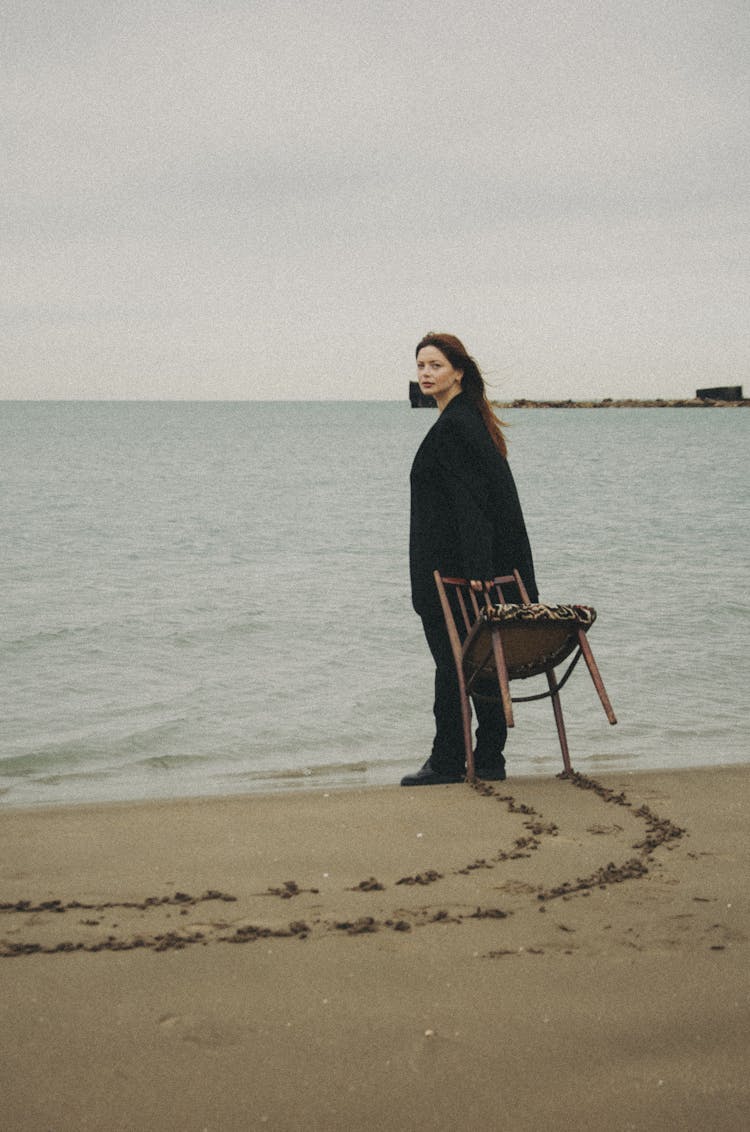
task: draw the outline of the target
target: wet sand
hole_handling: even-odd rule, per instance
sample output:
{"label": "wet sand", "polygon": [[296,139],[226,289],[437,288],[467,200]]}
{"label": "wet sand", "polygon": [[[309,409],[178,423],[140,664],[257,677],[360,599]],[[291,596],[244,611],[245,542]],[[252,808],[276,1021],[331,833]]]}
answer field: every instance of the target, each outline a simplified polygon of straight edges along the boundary
{"label": "wet sand", "polygon": [[745,1130],[750,1124],[750,955],[748,798],[750,767],[607,775],[597,779],[517,778],[505,783],[208,799],[0,813],[0,1076],[4,1127],[11,1132],[172,1132],[244,1132],[248,1129],[478,1129]]}

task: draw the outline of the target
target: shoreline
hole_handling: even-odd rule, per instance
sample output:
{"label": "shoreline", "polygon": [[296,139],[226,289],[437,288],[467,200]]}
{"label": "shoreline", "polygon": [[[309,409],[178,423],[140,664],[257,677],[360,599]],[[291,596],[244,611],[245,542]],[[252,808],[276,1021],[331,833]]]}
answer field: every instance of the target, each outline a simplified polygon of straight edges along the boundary
{"label": "shoreline", "polygon": [[[0,822],[5,815],[22,813],[31,815],[44,812],[57,813],[69,810],[77,812],[117,807],[130,808],[178,805],[185,803],[248,801],[292,797],[303,799],[311,795],[337,793],[366,794],[372,791],[387,791],[397,787],[402,776],[414,768],[412,760],[395,767],[391,775],[369,780],[333,779],[319,782],[296,774],[279,784],[269,785],[267,780],[258,788],[230,788],[225,786],[217,790],[200,788],[193,791],[173,793],[135,794],[129,796],[91,797],[12,801],[9,797],[0,796]],[[723,771],[748,764],[745,756],[722,762],[663,763],[657,766],[642,765],[629,770],[624,759],[608,760],[606,768],[588,765],[577,774],[597,779],[636,777],[697,771]],[[530,770],[511,770],[510,783],[555,778],[562,769],[558,753],[549,759],[549,768]]]}
{"label": "shoreline", "polygon": [[743,890],[750,860],[746,798],[750,765],[616,772],[569,780],[525,776],[502,783],[407,789],[393,786],[0,810],[0,988],[6,1008],[0,1043],[6,1117],[14,1132],[107,1128],[109,1132],[242,1132],[251,1127],[452,1132],[461,1122],[513,1132],[570,1126],[579,1129],[745,1129],[750,1095],[746,1071],[750,918]]}

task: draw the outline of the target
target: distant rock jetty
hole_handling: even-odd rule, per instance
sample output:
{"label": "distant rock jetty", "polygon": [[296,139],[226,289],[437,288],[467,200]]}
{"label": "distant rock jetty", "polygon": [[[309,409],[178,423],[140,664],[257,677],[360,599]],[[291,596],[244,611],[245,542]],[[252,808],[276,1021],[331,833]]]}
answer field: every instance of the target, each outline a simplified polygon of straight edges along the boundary
{"label": "distant rock jetty", "polygon": [[[565,409],[650,408],[699,408],[722,407],[732,408],[750,406],[750,399],[743,398],[742,386],[731,386],[697,390],[695,398],[665,399],[659,398],[650,400],[605,398],[601,400],[535,400],[524,398],[518,398],[511,401],[493,401],[494,406],[501,409],[531,409],[542,408]],[[410,403],[413,408],[435,408],[435,399],[422,395],[417,382],[410,382],[409,393]]]}
{"label": "distant rock jetty", "polygon": [[621,408],[700,408],[723,407],[730,408],[750,406],[750,399],[740,399],[726,400],[713,398],[695,397],[697,398],[644,400],[636,399],[612,399],[577,401],[572,400],[558,401],[539,401],[520,398],[510,401],[493,401],[494,406],[503,409],[513,408],[594,409]]}

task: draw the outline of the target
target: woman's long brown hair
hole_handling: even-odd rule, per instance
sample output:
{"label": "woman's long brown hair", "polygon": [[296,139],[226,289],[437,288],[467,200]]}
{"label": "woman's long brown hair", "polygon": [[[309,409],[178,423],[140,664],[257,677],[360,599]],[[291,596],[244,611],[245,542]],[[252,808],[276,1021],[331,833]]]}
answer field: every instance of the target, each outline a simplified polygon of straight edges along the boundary
{"label": "woman's long brown hair", "polygon": [[469,355],[461,341],[453,335],[445,333],[428,332],[416,346],[416,355],[423,347],[434,346],[447,358],[453,368],[463,372],[462,389],[470,402],[478,409],[493,442],[504,458],[507,456],[507,445],[502,429],[505,423],[497,417],[486,395],[485,382],[476,361]]}

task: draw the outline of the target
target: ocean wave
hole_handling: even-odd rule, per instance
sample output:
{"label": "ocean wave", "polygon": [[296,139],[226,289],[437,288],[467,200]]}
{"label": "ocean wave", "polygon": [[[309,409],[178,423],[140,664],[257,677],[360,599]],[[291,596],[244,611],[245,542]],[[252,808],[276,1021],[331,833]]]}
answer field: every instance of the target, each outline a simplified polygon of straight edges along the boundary
{"label": "ocean wave", "polygon": [[325,764],[309,765],[298,767],[290,767],[244,773],[243,777],[250,778],[263,778],[271,781],[292,779],[296,780],[323,777],[339,774],[365,774],[371,766],[367,761],[357,761],[355,762],[333,762]]}
{"label": "ocean wave", "polygon": [[131,768],[143,768],[159,772],[173,773],[185,769],[197,768],[203,765],[216,765],[216,756],[212,754],[191,754],[169,753],[167,754],[156,754],[135,760],[130,764]]}
{"label": "ocean wave", "polygon": [[7,778],[32,777],[59,771],[62,765],[77,766],[85,757],[79,744],[60,743],[37,751],[0,758],[0,776]]}
{"label": "ocean wave", "polygon": [[73,641],[90,636],[92,632],[92,627],[81,625],[66,625],[48,629],[40,629],[27,635],[10,639],[2,643],[2,649],[12,656],[17,655],[25,651]]}

